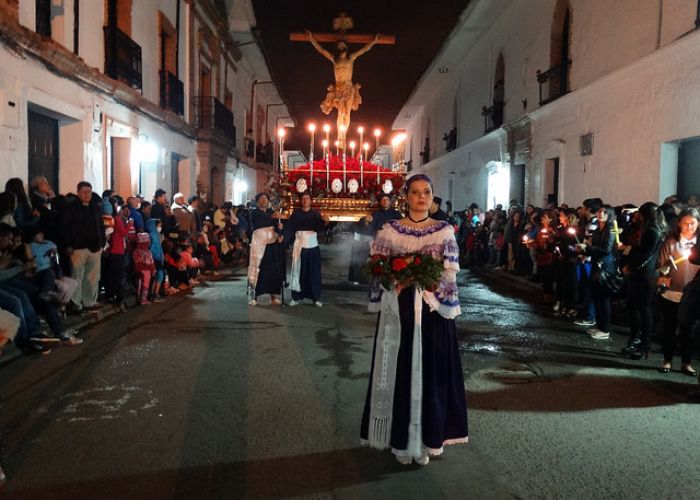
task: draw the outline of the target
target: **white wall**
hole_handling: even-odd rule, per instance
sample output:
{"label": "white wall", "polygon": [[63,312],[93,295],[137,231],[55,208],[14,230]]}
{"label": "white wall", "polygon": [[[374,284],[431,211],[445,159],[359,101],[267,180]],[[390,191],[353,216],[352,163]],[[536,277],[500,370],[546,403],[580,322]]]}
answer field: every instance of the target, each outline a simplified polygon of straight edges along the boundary
{"label": "white wall", "polygon": [[[474,0],[446,44],[399,113],[394,126],[408,130],[414,169],[430,173],[439,187],[455,176],[455,204],[474,201],[483,205],[487,183],[482,167],[488,160],[509,160],[506,132],[484,136],[483,106],[490,106],[497,55],[502,51],[505,61],[505,96],[504,125],[525,116],[530,117],[532,134],[526,198],[536,204],[542,204],[549,189],[545,185],[544,167],[546,159],[560,157],[560,201],[576,204],[586,197],[599,196],[612,203],[656,201],[662,191],[670,190],[668,172],[660,189],[661,143],[700,135],[700,94],[696,91],[700,78],[700,38],[697,32],[683,36],[693,29],[697,2],[689,0],[571,0],[571,93],[540,108],[536,71],[550,68],[550,34],[556,0]],[[442,134],[451,128],[453,110],[451,98],[459,91],[458,150],[445,154]],[[431,162],[421,168],[418,154],[423,147],[427,120],[431,121]],[[579,155],[579,136],[589,132],[594,132],[594,155],[585,157]],[[440,67],[448,68],[447,73],[436,71]]]}

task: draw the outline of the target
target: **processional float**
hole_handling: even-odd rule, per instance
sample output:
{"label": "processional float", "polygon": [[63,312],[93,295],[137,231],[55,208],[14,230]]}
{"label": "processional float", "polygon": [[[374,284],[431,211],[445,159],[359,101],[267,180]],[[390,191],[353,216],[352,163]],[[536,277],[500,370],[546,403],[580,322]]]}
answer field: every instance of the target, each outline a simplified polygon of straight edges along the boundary
{"label": "processional float", "polygon": [[[320,106],[323,113],[329,115],[334,108],[337,112],[335,142],[331,144],[331,127],[327,124],[323,126],[323,154],[321,159],[314,159],[316,126],[311,124],[308,129],[311,137],[309,162],[290,168],[284,155],[284,129],[280,130],[279,142],[280,164],[278,194],[282,211],[288,213],[298,206],[297,195],[306,192],[311,193],[313,206],[334,221],[353,221],[369,214],[377,208],[377,196],[381,193],[398,194],[406,176],[404,162],[397,162],[387,168],[367,157],[371,146],[365,140],[365,129],[358,126],[359,142],[348,141],[351,112],[357,110],[362,102],[360,91],[361,85],[352,81],[353,67],[355,60],[378,44],[394,45],[396,37],[384,35],[351,34],[347,32],[353,28],[353,20],[342,12],[333,22],[334,33],[290,33],[290,41],[311,43],[316,50],[333,64],[335,83],[327,86],[325,98]],[[337,51],[335,56],[321,46],[323,42],[335,43]],[[379,148],[379,130],[375,128],[375,158]],[[353,52],[348,52],[348,44],[364,44],[361,48]]]}

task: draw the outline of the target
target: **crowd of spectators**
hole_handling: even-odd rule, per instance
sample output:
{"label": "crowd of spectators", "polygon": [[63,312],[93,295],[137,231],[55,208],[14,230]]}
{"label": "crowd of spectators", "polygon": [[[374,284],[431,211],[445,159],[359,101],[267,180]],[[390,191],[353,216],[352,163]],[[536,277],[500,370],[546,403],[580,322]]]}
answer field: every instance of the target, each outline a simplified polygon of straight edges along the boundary
{"label": "crowd of spectators", "polygon": [[463,266],[512,273],[541,284],[544,302],[551,306],[553,315],[567,319],[586,330],[594,340],[610,339],[612,315],[611,301],[622,304],[628,315],[629,337],[622,354],[633,359],[648,358],[655,317],[662,318],[660,341],[664,359],[658,370],[667,374],[672,368],[672,361],[680,340],[681,373],[697,376],[691,364],[693,348],[693,327],[700,304],[700,277],[695,279],[700,266],[697,242],[700,200],[693,195],[684,203],[676,196],[671,196],[659,206],[649,201],[638,207],[631,204],[613,207],[596,198],[586,199],[577,207],[550,204],[546,207],[522,206],[513,200],[507,208],[500,206],[483,212],[475,203],[462,212],[447,212],[448,219],[455,225]]}
{"label": "crowd of spectators", "polygon": [[181,193],[174,194],[170,204],[166,190],[157,189],[150,203],[139,194],[123,198],[111,190],[96,195],[88,182],[79,182],[74,193],[56,195],[45,177],[35,177],[27,190],[20,178],[9,179],[0,195],[0,350],[11,341],[26,353],[49,353],[54,345],[78,346],[83,342],[76,331],[66,326],[66,314],[84,314],[106,303],[113,303],[119,311],[127,311],[126,296],[135,295],[137,305],[145,306],[163,300],[166,296],[198,285],[201,274],[216,273],[224,263],[237,264],[246,262],[247,219],[245,206],[234,207],[229,201],[220,207],[205,206],[197,195],[187,198]]}

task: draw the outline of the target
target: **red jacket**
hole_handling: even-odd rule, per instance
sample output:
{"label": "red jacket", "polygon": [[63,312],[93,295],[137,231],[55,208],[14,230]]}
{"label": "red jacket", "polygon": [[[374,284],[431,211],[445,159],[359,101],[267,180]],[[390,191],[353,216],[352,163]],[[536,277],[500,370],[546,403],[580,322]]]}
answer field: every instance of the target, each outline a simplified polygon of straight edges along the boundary
{"label": "red jacket", "polygon": [[109,242],[110,246],[109,251],[111,254],[124,255],[126,250],[126,238],[134,222],[130,222],[125,224],[120,216],[116,216],[114,219],[114,231],[110,236]]}

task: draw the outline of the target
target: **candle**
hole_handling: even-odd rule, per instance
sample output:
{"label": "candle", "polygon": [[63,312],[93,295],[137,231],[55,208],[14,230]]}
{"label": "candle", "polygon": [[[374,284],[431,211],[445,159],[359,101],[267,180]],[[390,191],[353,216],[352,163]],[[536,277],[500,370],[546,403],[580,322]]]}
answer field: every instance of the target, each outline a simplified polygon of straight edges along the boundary
{"label": "candle", "polygon": [[[363,142],[364,127],[360,126],[357,130],[359,134],[360,138],[359,142],[359,146],[361,149]],[[362,152],[360,149],[360,156]]]}
{"label": "candle", "polygon": [[617,220],[613,220],[612,223],[613,228],[612,232],[616,235],[615,236],[616,245],[620,245],[620,238],[619,236],[620,232],[618,227]]}
{"label": "candle", "polygon": [[327,123],[323,125],[323,130],[325,133],[325,139],[328,145],[329,143],[330,145],[329,131],[330,133],[331,128],[329,124]]}
{"label": "candle", "polygon": [[314,138],[316,127],[315,123],[309,123],[308,129],[311,135],[310,150],[309,159],[310,157],[310,181],[309,192],[312,193],[313,184],[314,168],[314,155],[315,143]]}
{"label": "candle", "polygon": [[355,156],[355,152],[356,144],[354,140],[352,142],[351,140],[349,144],[351,151],[351,157],[354,158]]}
{"label": "candle", "polygon": [[381,131],[379,128],[375,128],[373,132],[373,134],[375,138],[375,152],[378,151],[379,147],[379,138],[381,135]]}
{"label": "candle", "polygon": [[324,139],[322,142],[323,150],[324,161],[325,163],[326,169],[327,189],[329,186],[329,151],[328,153],[329,148],[329,144],[328,139]]}
{"label": "candle", "polygon": [[575,237],[577,244],[580,244],[580,241],[577,235],[575,228],[571,227],[567,229],[568,233]]}
{"label": "candle", "polygon": [[367,143],[363,143],[364,156],[361,152],[360,159],[360,164],[361,180],[361,184],[362,186],[363,172],[363,164],[365,159],[366,161],[367,153],[369,148],[369,144]]}

